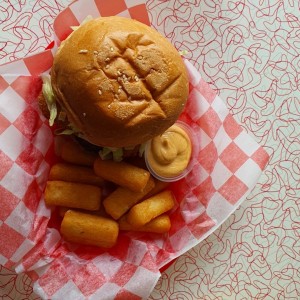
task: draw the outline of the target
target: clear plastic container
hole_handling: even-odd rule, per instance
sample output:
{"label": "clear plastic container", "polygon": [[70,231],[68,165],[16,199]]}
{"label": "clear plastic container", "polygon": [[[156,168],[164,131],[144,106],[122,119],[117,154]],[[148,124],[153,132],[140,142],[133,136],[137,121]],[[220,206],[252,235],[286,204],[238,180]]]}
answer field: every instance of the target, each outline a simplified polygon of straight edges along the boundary
{"label": "clear plastic container", "polygon": [[[155,171],[151,165],[150,161],[148,159],[149,153],[151,149],[152,140],[148,141],[146,145],[144,154],[146,165],[150,173],[156,178],[161,181],[170,182],[178,181],[179,180],[183,178],[192,170],[196,149],[195,137],[193,132],[191,128],[185,123],[181,121],[177,121],[174,125],[176,125],[182,129],[187,135],[190,141],[191,149],[191,153],[189,161],[185,169],[181,172],[180,173],[170,177],[165,176]],[[167,164],[166,167],[168,167]]]}

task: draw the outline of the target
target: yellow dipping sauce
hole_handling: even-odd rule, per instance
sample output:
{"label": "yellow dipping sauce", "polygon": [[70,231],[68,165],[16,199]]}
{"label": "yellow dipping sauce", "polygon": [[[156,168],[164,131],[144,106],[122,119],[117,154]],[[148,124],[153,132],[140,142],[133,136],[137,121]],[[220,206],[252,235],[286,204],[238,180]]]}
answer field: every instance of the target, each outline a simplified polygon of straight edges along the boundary
{"label": "yellow dipping sauce", "polygon": [[192,147],[191,142],[189,136],[186,132],[180,125],[175,124],[162,134],[152,139],[152,140],[146,154],[148,164],[153,171],[159,176],[169,178],[175,177],[181,174],[187,167],[189,163],[191,157]]}

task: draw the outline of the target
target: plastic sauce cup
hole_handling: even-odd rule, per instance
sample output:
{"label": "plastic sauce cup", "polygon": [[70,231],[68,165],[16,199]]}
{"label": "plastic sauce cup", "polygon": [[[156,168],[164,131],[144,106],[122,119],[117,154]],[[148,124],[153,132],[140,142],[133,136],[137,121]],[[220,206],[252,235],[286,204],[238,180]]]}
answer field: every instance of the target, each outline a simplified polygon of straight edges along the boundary
{"label": "plastic sauce cup", "polygon": [[[192,170],[194,163],[193,164],[196,151],[195,142],[195,137],[191,128],[185,123],[181,121],[177,121],[174,125],[175,125],[181,128],[186,134],[190,141],[191,151],[191,153],[189,161],[187,164],[186,168],[181,172],[171,177],[167,177],[161,174],[154,170],[149,159],[149,154],[151,150],[153,140],[148,141],[145,147],[145,154],[144,152],[145,162],[147,167],[150,173],[157,179],[161,181],[170,182],[178,181],[179,180],[183,178]],[[168,164],[166,164],[164,168],[168,168]]]}

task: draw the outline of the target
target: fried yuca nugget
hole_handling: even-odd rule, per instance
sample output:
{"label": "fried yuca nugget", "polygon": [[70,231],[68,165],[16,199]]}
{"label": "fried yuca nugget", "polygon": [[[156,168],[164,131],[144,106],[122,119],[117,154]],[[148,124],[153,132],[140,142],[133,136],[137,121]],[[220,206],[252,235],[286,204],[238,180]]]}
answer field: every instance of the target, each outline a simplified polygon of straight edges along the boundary
{"label": "fried yuca nugget", "polygon": [[86,151],[78,144],[72,141],[69,140],[64,142],[61,146],[60,154],[62,159],[67,162],[85,166],[93,166],[94,162],[97,157],[97,154],[87,151]]}
{"label": "fried yuca nugget", "polygon": [[100,208],[101,194],[101,189],[98,187],[90,185],[75,183],[60,181],[48,181],[46,185],[45,194],[45,204],[50,205],[64,206],[72,208],[77,208],[89,210],[97,210]]}
{"label": "fried yuca nugget", "polygon": [[104,181],[101,177],[97,176],[91,168],[87,167],[81,166],[65,163],[58,163],[54,165],[53,165],[50,171],[49,178],[49,180],[55,180],[71,182],[81,183],[100,186],[103,186]]}
{"label": "fried yuca nugget", "polygon": [[149,222],[153,219],[162,214],[168,211],[174,207],[175,203],[172,192],[168,190],[166,190],[147,199],[133,206],[130,210],[127,215],[127,220],[132,226],[139,227],[144,225]]}
{"label": "fried yuca nugget", "polygon": [[106,198],[103,201],[103,205],[107,213],[113,217],[116,221],[118,219],[124,214],[135,204],[154,188],[155,184],[153,178],[150,177],[147,184],[144,189],[140,192],[135,192],[126,188],[119,187]]}
{"label": "fried yuca nugget", "polygon": [[127,215],[125,215],[119,219],[119,226],[120,230],[129,231],[138,231],[145,232],[158,233],[162,234],[167,232],[169,231],[171,227],[171,223],[170,218],[167,214],[163,214],[155,218],[148,223],[140,227],[136,227],[131,225],[127,220]]}
{"label": "fried yuca nugget", "polygon": [[87,245],[96,246],[106,248],[110,248],[116,244],[118,236],[119,231],[119,227],[117,222],[109,218],[105,218],[101,216],[94,215],[71,210],[68,210],[65,214],[61,224],[61,228],[60,230],[62,235],[66,241]]}
{"label": "fried yuca nugget", "polygon": [[97,158],[94,163],[94,170],[95,174],[105,179],[121,186],[129,189],[133,191],[139,192],[144,189],[150,177],[150,173],[143,169],[129,164],[124,162],[117,162],[110,160],[102,160],[101,158]]}

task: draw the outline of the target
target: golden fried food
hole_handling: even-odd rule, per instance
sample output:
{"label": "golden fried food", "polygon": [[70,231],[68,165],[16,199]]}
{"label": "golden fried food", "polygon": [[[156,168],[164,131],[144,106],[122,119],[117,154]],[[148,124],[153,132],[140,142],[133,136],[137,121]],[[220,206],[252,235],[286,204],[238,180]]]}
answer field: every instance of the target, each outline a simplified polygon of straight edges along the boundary
{"label": "golden fried food", "polygon": [[173,208],[175,203],[172,192],[168,190],[166,190],[147,199],[133,206],[128,213],[127,218],[128,223],[136,227],[142,226],[149,222],[153,219],[162,214]]}
{"label": "golden fried food", "polygon": [[97,176],[91,168],[72,164],[64,163],[58,163],[54,165],[53,165],[50,171],[49,178],[49,180],[56,180],[63,181],[80,183],[94,185],[102,187],[104,183],[104,181],[101,177]]}
{"label": "golden fried food", "polygon": [[147,199],[133,206],[128,213],[127,217],[127,221],[133,226],[138,227],[142,226],[151,221],[151,220],[173,208],[175,204],[175,201],[172,192],[168,190],[166,190]]}
{"label": "golden fried food", "polygon": [[118,219],[130,209],[134,205],[153,189],[155,185],[154,180],[150,177],[146,186],[141,192],[135,192],[126,188],[120,187],[110,194],[107,198],[103,200],[103,205],[105,208],[106,212],[110,215],[116,220]]}
{"label": "golden fried food", "polygon": [[62,159],[67,162],[79,165],[88,166],[93,166],[94,162],[97,157],[97,154],[95,153],[84,150],[79,144],[73,141],[68,140],[64,142],[61,146],[61,152],[60,154]]}
{"label": "golden fried food", "polygon": [[111,219],[95,215],[80,212],[71,210],[68,210],[65,214],[61,224],[61,233],[65,240],[71,242],[81,244],[101,247],[106,248],[110,248],[116,244],[118,236],[119,231],[119,227],[117,222]]}
{"label": "golden fried food", "polygon": [[96,158],[94,165],[94,170],[95,174],[101,177],[106,180],[110,181],[121,186],[129,189],[136,192],[141,192],[145,187],[150,177],[150,173],[143,169],[129,164],[124,162],[117,162],[110,160],[103,160],[100,158]]}
{"label": "golden fried food", "polygon": [[138,231],[145,232],[158,233],[162,234],[167,232],[169,231],[171,227],[171,223],[170,218],[166,213],[155,218],[148,223],[140,227],[136,227],[127,222],[127,215],[125,215],[119,219],[119,226],[120,230],[129,231]]}
{"label": "golden fried food", "polygon": [[60,181],[48,181],[46,185],[45,194],[45,203],[48,205],[53,205],[69,207],[74,208],[79,208],[89,210],[99,210],[100,206],[101,196],[101,189],[98,187],[90,185],[75,183]]}

